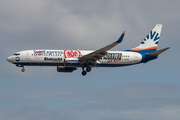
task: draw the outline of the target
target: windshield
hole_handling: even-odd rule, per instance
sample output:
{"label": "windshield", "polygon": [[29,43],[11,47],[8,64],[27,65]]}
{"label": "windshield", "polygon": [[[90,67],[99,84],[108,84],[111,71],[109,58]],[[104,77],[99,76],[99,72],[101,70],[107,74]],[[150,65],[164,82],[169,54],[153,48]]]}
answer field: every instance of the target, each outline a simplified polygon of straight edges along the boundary
{"label": "windshield", "polygon": [[20,53],[16,53],[12,55],[17,55],[15,56],[20,55]]}

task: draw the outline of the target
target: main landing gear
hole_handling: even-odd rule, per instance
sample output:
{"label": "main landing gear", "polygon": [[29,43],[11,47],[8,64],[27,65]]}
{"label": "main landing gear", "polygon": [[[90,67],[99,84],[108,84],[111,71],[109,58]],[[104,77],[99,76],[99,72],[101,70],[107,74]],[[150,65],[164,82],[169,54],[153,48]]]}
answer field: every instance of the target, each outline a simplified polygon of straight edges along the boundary
{"label": "main landing gear", "polygon": [[88,73],[86,72],[90,72],[91,71],[91,67],[86,67],[86,71],[85,72],[84,68],[83,66],[82,71],[83,69],[82,74],[84,76]]}

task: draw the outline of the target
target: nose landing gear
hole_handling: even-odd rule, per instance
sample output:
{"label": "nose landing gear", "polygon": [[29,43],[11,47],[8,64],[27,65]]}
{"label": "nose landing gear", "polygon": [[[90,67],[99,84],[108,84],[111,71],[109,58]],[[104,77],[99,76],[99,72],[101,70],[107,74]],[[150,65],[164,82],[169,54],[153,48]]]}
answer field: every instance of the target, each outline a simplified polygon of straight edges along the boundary
{"label": "nose landing gear", "polygon": [[22,67],[22,70],[20,71],[25,72],[24,65],[18,64],[16,64],[16,67]]}
{"label": "nose landing gear", "polygon": [[24,66],[23,66],[21,71],[24,72],[25,72]]}

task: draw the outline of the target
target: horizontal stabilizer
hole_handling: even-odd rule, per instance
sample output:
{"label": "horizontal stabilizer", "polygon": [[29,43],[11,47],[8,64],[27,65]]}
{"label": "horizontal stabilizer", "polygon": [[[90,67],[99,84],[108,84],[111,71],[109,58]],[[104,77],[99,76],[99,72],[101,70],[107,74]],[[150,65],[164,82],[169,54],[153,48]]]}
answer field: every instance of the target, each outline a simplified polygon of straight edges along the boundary
{"label": "horizontal stabilizer", "polygon": [[148,54],[145,56],[156,56],[169,49],[171,47],[169,47],[162,49]]}

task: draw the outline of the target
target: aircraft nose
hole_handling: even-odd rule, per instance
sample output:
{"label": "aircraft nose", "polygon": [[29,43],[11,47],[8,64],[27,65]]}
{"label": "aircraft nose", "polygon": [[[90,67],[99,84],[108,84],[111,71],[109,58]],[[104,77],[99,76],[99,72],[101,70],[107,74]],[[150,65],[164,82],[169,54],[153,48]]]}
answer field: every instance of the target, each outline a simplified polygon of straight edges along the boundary
{"label": "aircraft nose", "polygon": [[10,57],[9,57],[5,59],[8,60],[6,61],[10,62]]}
{"label": "aircraft nose", "polygon": [[12,57],[11,56],[5,59],[9,62],[12,62]]}

